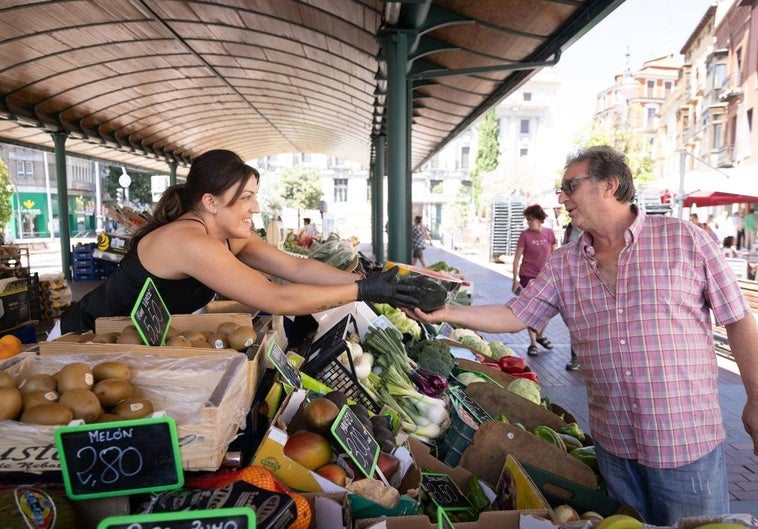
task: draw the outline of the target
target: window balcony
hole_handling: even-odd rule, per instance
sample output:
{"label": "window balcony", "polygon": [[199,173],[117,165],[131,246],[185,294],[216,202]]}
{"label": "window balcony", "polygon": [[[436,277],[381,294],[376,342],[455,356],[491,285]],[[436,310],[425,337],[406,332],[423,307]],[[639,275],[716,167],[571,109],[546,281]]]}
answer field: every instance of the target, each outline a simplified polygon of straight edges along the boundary
{"label": "window balcony", "polygon": [[719,91],[719,100],[722,102],[729,102],[738,98],[742,96],[743,92],[741,87],[735,86],[723,86]]}

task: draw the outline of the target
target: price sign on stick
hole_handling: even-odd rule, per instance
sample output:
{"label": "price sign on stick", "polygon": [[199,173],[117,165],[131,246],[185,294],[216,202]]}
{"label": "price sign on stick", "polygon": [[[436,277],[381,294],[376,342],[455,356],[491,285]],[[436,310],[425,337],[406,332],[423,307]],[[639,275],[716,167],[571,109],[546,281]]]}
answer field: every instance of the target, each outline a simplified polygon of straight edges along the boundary
{"label": "price sign on stick", "polygon": [[210,528],[237,529],[255,529],[256,525],[255,518],[255,513],[252,509],[245,507],[223,508],[209,510],[186,511],[127,516],[116,516],[105,518],[98,524],[97,529],[203,529]]}
{"label": "price sign on stick", "polygon": [[273,340],[269,343],[266,354],[268,358],[274,366],[277,371],[284,380],[285,383],[297,389],[301,387],[302,383],[299,371],[289,362],[286,355],[275,341]]}
{"label": "price sign on stick", "polygon": [[152,279],[148,277],[143,287],[131,312],[131,319],[142,339],[147,345],[154,346],[158,346],[163,344],[171,322],[171,314],[160,295]]}
{"label": "price sign on stick", "polygon": [[421,487],[438,507],[443,510],[452,511],[460,511],[469,509],[471,505],[469,501],[455,482],[447,474],[428,472],[422,472],[421,477]]}
{"label": "price sign on stick", "polygon": [[60,460],[65,488],[68,496],[73,499],[85,499],[129,494],[138,492],[159,491],[180,488],[184,482],[175,423],[169,416],[116,422],[64,427],[55,430],[55,440]]}
{"label": "price sign on stick", "polygon": [[466,393],[464,389],[458,386],[451,386],[448,388],[449,394],[458,401],[480,424],[492,420],[492,417],[475,401]]}
{"label": "price sign on stick", "polygon": [[443,508],[438,508],[437,513],[438,529],[455,529],[454,525],[445,512]]}
{"label": "price sign on stick", "polygon": [[331,431],[335,438],[366,477],[373,477],[380,449],[377,441],[346,404],[342,409],[332,425]]}

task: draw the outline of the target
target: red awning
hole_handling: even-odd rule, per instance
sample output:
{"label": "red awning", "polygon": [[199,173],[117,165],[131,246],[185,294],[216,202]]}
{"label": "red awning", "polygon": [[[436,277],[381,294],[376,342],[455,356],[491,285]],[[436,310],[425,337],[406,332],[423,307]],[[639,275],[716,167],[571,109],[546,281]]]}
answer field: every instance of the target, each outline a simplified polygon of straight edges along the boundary
{"label": "red awning", "polygon": [[690,207],[694,205],[701,207],[735,204],[736,203],[758,203],[758,196],[753,196],[715,191],[695,191],[686,196],[683,203],[683,207]]}

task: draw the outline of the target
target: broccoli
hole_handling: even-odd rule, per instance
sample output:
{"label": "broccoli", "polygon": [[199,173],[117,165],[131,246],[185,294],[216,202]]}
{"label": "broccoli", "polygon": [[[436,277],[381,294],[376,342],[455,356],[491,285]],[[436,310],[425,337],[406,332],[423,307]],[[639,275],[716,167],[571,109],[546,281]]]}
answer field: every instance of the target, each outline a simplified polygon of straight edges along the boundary
{"label": "broccoli", "polygon": [[438,374],[446,378],[450,375],[455,365],[452,355],[450,353],[450,347],[444,342],[437,340],[422,340],[417,342],[410,352],[419,367],[423,368],[433,373]]}

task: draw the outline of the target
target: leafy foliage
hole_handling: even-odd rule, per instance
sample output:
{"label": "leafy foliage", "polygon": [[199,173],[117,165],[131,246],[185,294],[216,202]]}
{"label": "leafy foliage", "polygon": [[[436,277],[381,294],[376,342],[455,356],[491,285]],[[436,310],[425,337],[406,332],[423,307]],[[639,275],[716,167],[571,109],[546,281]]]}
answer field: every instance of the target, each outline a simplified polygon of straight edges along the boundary
{"label": "leafy foliage", "polygon": [[[152,203],[151,185],[151,179],[152,173],[135,169],[129,169],[128,173],[131,178],[131,185],[128,187],[130,200],[141,205],[148,205]],[[110,196],[115,200],[118,195],[118,191],[121,187],[118,182],[119,178],[122,174],[122,167],[110,165],[104,181],[104,187]]]}
{"label": "leafy foliage", "polygon": [[500,154],[499,135],[499,129],[494,110],[485,114],[478,127],[479,139],[475,167],[472,173],[472,196],[475,208],[478,212],[481,204],[481,198],[483,187],[483,175],[492,172],[498,167]]}
{"label": "leafy foliage", "polygon": [[267,183],[268,190],[267,196],[279,195],[283,200],[285,206],[301,209],[317,209],[323,194],[321,183],[321,175],[316,169],[307,167],[291,167],[280,170],[277,174],[274,182]]}
{"label": "leafy foliage", "polygon": [[13,216],[13,207],[12,203],[13,191],[13,186],[10,180],[7,168],[4,162],[0,158],[0,233],[4,233],[6,225],[8,224]]}

